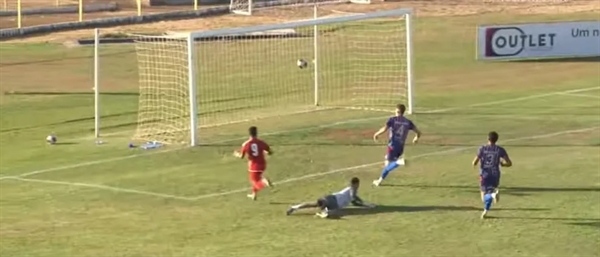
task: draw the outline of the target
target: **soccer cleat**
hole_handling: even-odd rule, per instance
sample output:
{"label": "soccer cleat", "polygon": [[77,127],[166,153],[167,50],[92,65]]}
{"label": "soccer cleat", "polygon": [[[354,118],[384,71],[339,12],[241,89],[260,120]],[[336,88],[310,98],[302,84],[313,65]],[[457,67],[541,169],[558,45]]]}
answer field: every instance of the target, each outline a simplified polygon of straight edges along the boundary
{"label": "soccer cleat", "polygon": [[406,162],[404,158],[401,158],[397,160],[396,163],[400,166],[405,166],[406,164]]}
{"label": "soccer cleat", "polygon": [[249,194],[246,196],[254,201],[257,199],[256,194],[252,193],[254,194]]}
{"label": "soccer cleat", "polygon": [[382,181],[381,179],[378,179],[373,181],[373,185],[376,187],[379,187],[381,185]]}
{"label": "soccer cleat", "polygon": [[500,201],[499,189],[495,189],[495,190],[492,194],[493,202],[496,203]]}
{"label": "soccer cleat", "polygon": [[267,187],[273,187],[273,183],[268,179],[267,178],[263,178],[262,181]]}
{"label": "soccer cleat", "polygon": [[486,210],[484,210],[481,215],[481,219],[485,219],[487,215],[488,211]]}
{"label": "soccer cleat", "polygon": [[292,207],[291,207],[286,211],[286,215],[291,215],[296,209]]}

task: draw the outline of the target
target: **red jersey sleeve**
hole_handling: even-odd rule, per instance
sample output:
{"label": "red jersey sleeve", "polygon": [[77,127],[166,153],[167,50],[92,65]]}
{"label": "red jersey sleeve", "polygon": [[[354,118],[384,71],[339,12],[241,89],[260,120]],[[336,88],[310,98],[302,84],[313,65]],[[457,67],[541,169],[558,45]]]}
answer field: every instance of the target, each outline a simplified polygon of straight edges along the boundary
{"label": "red jersey sleeve", "polygon": [[271,151],[270,147],[266,142],[262,141],[263,146],[263,150],[269,152]]}
{"label": "red jersey sleeve", "polygon": [[240,150],[240,152],[242,155],[246,155],[248,152],[248,144],[249,146],[248,142],[244,142],[241,147]]}

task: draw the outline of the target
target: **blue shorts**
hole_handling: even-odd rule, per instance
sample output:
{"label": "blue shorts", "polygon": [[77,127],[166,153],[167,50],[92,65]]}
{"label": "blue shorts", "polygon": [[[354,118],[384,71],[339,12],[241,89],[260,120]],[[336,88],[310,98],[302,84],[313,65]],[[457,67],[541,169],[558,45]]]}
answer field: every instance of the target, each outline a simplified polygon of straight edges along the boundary
{"label": "blue shorts", "polygon": [[403,146],[396,146],[388,145],[387,153],[386,156],[386,160],[390,162],[393,162],[398,160],[403,154]]}
{"label": "blue shorts", "polygon": [[500,182],[500,173],[494,174],[494,175],[487,173],[481,173],[480,178],[480,190],[483,192],[491,192],[493,191],[499,186]]}

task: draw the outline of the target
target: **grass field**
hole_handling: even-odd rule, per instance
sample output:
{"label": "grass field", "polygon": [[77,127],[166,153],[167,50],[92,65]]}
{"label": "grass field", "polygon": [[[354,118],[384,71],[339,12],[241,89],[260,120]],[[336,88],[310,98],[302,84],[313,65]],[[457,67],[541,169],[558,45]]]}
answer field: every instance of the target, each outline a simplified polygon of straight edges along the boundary
{"label": "grass field", "polygon": [[[92,68],[91,49],[45,44],[0,44],[0,86],[2,91],[39,92],[28,94],[4,94],[0,98],[0,256],[469,256],[484,255],[511,256],[600,256],[600,63],[598,59],[528,62],[483,63],[474,61],[474,27],[480,23],[544,20],[597,19],[599,13],[577,13],[570,16],[505,16],[493,15],[418,19],[415,27],[417,106],[432,113],[412,116],[424,134],[421,144],[406,149],[410,166],[393,172],[384,188],[370,188],[370,181],[378,177],[385,146],[371,142],[371,135],[383,122],[387,113],[339,110],[265,119],[254,122],[277,153],[270,158],[268,175],[276,184],[276,188],[262,192],[255,203],[245,197],[248,185],[245,163],[230,156],[243,141],[248,123],[201,130],[201,138],[212,145],[192,148],[167,147],[152,152],[126,148],[130,134],[115,132],[132,131],[136,120],[138,83],[134,52],[128,47],[107,47],[103,52],[102,87],[116,94],[102,95],[103,132],[111,133],[99,147],[93,143],[93,99],[90,93]],[[476,149],[490,130],[498,131],[516,166],[504,171],[502,185],[503,198],[487,220],[479,220],[480,206],[476,171],[469,165]],[[313,199],[343,187],[353,175],[363,179],[362,198],[380,206],[370,210],[349,209],[341,220],[314,219],[311,212],[283,215],[289,205]],[[51,132],[57,132],[60,144],[48,147],[43,140]]]}

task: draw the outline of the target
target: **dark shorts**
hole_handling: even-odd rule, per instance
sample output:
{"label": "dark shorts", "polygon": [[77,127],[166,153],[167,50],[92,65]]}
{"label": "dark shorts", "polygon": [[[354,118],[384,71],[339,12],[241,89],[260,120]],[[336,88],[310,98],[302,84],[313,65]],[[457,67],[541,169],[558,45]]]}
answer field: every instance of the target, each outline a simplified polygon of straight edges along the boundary
{"label": "dark shorts", "polygon": [[500,182],[500,173],[494,174],[495,175],[489,174],[484,173],[480,175],[480,190],[484,192],[490,192],[495,190],[499,186]]}
{"label": "dark shorts", "polygon": [[325,207],[329,210],[334,210],[339,208],[339,206],[336,197],[333,195],[327,195],[317,200],[321,201],[325,201],[326,202]]}
{"label": "dark shorts", "polygon": [[403,155],[403,146],[398,146],[388,145],[387,153],[386,156],[386,160],[391,162],[396,161]]}

